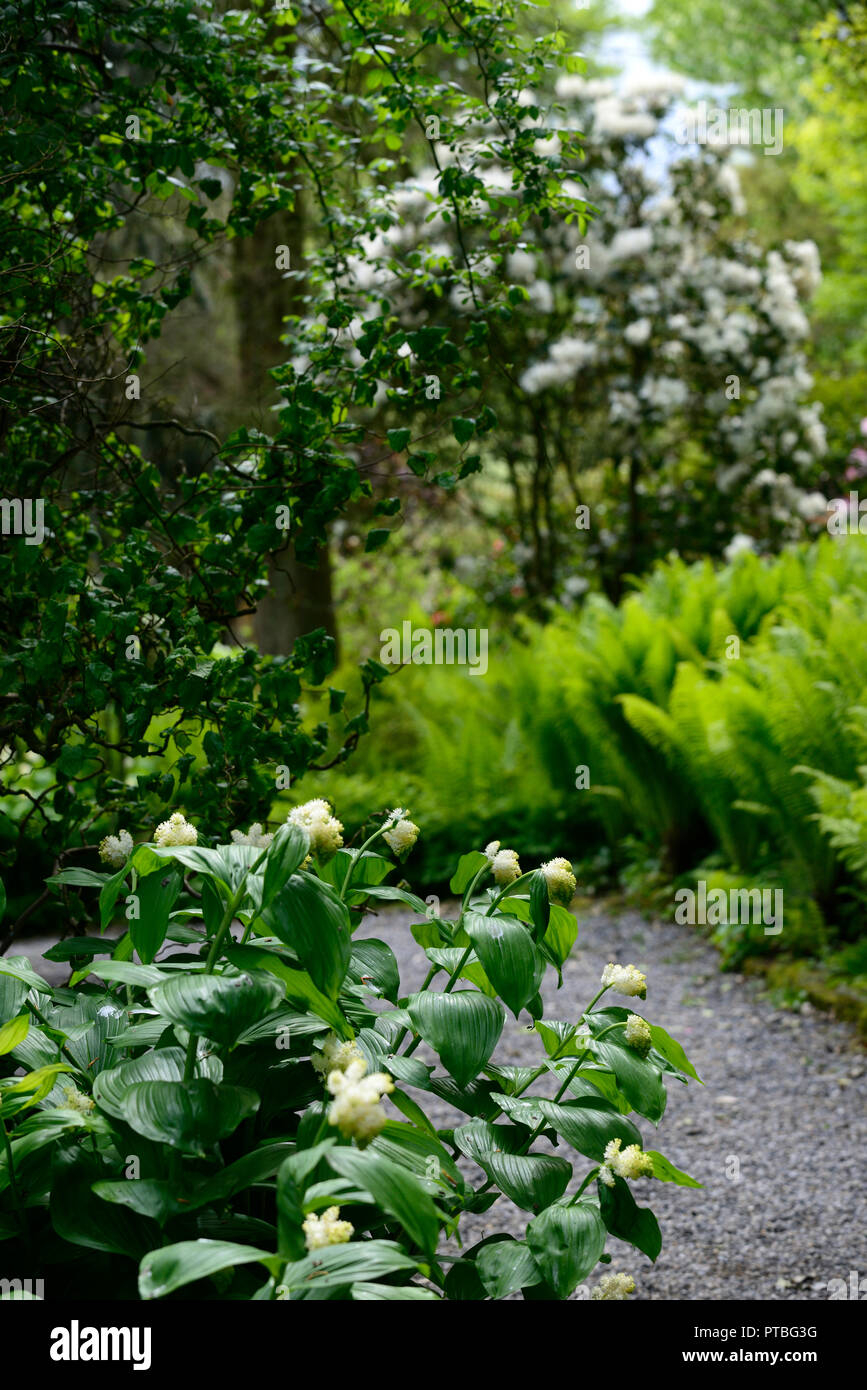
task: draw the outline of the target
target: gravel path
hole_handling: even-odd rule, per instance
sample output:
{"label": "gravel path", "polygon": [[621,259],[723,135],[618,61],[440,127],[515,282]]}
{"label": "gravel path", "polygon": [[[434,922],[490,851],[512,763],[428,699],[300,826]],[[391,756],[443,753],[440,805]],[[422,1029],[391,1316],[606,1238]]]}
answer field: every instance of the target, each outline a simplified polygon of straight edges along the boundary
{"label": "gravel path", "polygon": [[[828,1281],[867,1277],[867,1203],[864,1179],[867,1121],[863,1096],[867,1059],[850,1028],[806,1006],[798,1013],[780,1011],[763,998],[757,978],[720,974],[714,949],[683,927],[648,922],[632,911],[614,919],[597,909],[579,915],[579,938],[558,993],[551,970],[544,991],[547,1017],[574,1019],[596,991],[601,970],[609,960],[636,964],[648,976],[648,998],[639,1008],[681,1042],[705,1085],[670,1083],[668,1106],[657,1131],[649,1121],[639,1121],[646,1146],[656,1148],[705,1185],[697,1190],[642,1179],[633,1187],[638,1202],[651,1205],[661,1225],[664,1247],[655,1265],[629,1245],[609,1237],[612,1269],[628,1271],[636,1279],[636,1298],[648,1300],[826,1300]],[[420,985],[429,963],[407,929],[410,918],[401,912],[387,912],[364,923],[358,934],[386,940],[400,961],[402,987],[408,992]],[[488,1214],[462,1218],[461,1229],[466,1247],[499,1230],[522,1236],[528,1217],[502,1197]],[[542,1059],[541,1041],[509,1015],[493,1061],[530,1065]],[[436,1124],[446,1126],[467,1119],[430,1095],[414,1093]],[[421,1046],[416,1055],[430,1063],[434,1056]]]}

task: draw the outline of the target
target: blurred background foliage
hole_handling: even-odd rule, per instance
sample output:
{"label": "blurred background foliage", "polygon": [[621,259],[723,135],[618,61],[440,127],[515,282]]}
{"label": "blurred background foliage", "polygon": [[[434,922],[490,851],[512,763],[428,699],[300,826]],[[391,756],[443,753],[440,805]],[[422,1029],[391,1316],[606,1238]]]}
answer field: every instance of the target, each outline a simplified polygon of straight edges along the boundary
{"label": "blurred background foliage", "polygon": [[[211,212],[228,228],[146,333],[153,412],[231,440],[239,429],[291,439],[299,404],[332,372],[331,421],[355,420],[346,455],[361,480],[319,507],[316,465],[293,492],[311,544],[244,558],[245,614],[194,633],[185,679],[202,659],[242,663],[244,649],[288,666],[292,693],[243,677],[245,720],[293,730],[292,788],[278,794],[260,744],[240,794],[202,797],[210,835],[282,815],[300,797],[327,795],[352,835],[374,811],[405,804],[422,828],[413,871],[430,892],[442,891],[457,852],[497,837],[527,860],[570,854],[587,893],[617,891],[670,914],[676,886],[783,886],[787,928],[779,939],[742,926],[715,929],[724,963],[780,951],[816,958],[848,982],[867,978],[867,942],[862,927],[867,881],[867,539],[826,536],[822,505],[867,477],[867,83],[867,7],[791,0],[658,0],[649,6],[515,5],[516,44],[528,51],[557,31],[565,79],[548,59],[536,63],[533,91],[511,90],[517,156],[540,164],[541,194],[529,210],[501,188],[474,225],[465,268],[451,273],[455,229],[417,189],[431,151],[417,131],[395,145],[383,105],[360,145],[366,198],[340,162],[356,133],[336,102],[310,115],[280,170],[293,199],[270,188],[267,218],[218,194]],[[692,355],[678,371],[690,398],[664,416],[645,414],[627,439],[610,393],[640,392],[667,339],[650,308],[652,357],[641,359],[639,297],[670,272],[631,261],[585,296],[563,260],[593,234],[594,220],[544,210],[566,179],[573,212],[587,199],[608,236],[640,226],[646,177],[671,182],[673,113],[668,100],[624,95],[607,139],[588,99],[594,81],[639,91],[652,61],[686,80],[683,101],[778,109],[785,115],[782,153],[737,148],[738,197],[685,224],[682,239],[761,272],[791,243],[817,245],[822,279],[802,301],[810,332],[793,343],[762,340],[789,380],[796,351],[813,379],[790,404],[819,418],[826,444],[795,467],[782,428],[757,434],[749,475],[722,489],[723,448],[704,360]],[[82,848],[124,823],[134,802],[142,828],[208,784],[214,723],[199,705],[175,745],[171,706],[152,708],[138,745],[111,754],[110,783],[6,734],[5,786],[35,796],[74,773],[77,799],[89,808]],[[486,676],[454,667],[408,666],[378,683],[349,760],[342,691],[357,711],[358,664],[378,660],[381,632],[410,619],[415,627],[486,628],[491,642]],[[25,910],[57,853],[48,830],[18,833],[32,801],[3,796],[0,850],[13,914]],[[530,362],[545,363],[595,296],[581,331],[595,345],[635,330],[635,354],[586,365],[546,394],[520,386]],[[317,263],[338,223],[322,219],[311,172],[298,173],[316,138],[330,151],[329,177],[355,220],[331,269],[339,311],[330,319]],[[135,454],[162,485],[210,469],[211,443],[178,431],[135,438]],[[406,336],[460,325],[460,395],[431,406],[412,376],[451,368],[444,345]],[[426,99],[459,105],[470,62],[453,33],[441,74],[415,73]],[[705,203],[713,155],[701,150],[673,189],[681,211]],[[304,246],[306,272],[262,279],[262,267],[282,240]],[[347,107],[379,100],[368,60],[355,51]],[[232,474],[238,536],[256,523],[242,477]],[[260,160],[275,127],[264,114],[246,130],[250,158]],[[181,214],[161,188],[160,236],[171,245]],[[330,39],[308,35],[326,78],[341,64]],[[327,679],[302,642],[313,630],[329,640]],[[176,647],[189,632],[181,598],[165,600]],[[108,698],[98,715],[107,745],[117,744],[117,710]],[[266,485],[286,478],[264,449],[254,464]],[[684,281],[685,313],[705,312],[697,283]],[[63,931],[74,930],[83,908],[67,889]],[[588,532],[575,529],[576,504],[587,502],[595,519]],[[144,225],[134,225],[136,255],[153,254]],[[406,21],[407,6],[385,6],[393,32]],[[802,492],[753,483],[769,471]],[[349,10],[338,3],[342,43],[351,44]],[[739,364],[735,350],[715,366],[720,381]],[[243,722],[232,756],[244,782]],[[111,443],[133,444],[115,414]],[[218,490],[211,529],[228,524]],[[45,926],[55,908],[52,898],[31,920]],[[473,272],[486,288],[470,307]],[[473,337],[477,322],[491,322],[491,338]],[[472,439],[451,422],[471,415]],[[483,184],[493,160],[472,166]],[[485,4],[457,8],[484,18]]]}

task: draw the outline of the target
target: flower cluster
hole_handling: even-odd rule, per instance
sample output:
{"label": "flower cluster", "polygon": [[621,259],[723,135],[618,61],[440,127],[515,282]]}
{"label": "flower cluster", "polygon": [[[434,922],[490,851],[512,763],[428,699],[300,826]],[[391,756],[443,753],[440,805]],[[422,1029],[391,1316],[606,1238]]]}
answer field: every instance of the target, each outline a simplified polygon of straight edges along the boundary
{"label": "flower cluster", "polygon": [[261,823],[255,822],[250,827],[248,832],[244,833],[238,830],[232,830],[231,835],[232,842],[237,845],[248,846],[260,849],[267,849],[273,841],[273,834],[265,832]]}
{"label": "flower cluster", "polygon": [[492,841],[485,847],[485,853],[488,859],[495,882],[500,886],[506,886],[521,876],[521,870],[517,853],[509,849],[500,849],[500,841]]}
{"label": "flower cluster", "polygon": [[72,1084],[63,1089],[65,1100],[65,1107],[81,1114],[88,1114],[94,1110],[95,1103],[92,1098],[79,1090]]}
{"label": "flower cluster", "polygon": [[388,1120],[380,1102],[383,1096],[394,1090],[394,1083],[388,1074],[379,1072],[367,1074],[367,1065],[365,1058],[352,1058],[344,1070],[334,1070],[328,1076],[326,1084],[334,1099],[328,1110],[328,1120],[331,1125],[337,1126],[344,1137],[353,1139],[363,1149],[384,1127]]}
{"label": "flower cluster", "polygon": [[108,835],[100,842],[99,849],[100,858],[111,867],[120,868],[126,863],[134,848],[132,837],[127,830],[121,829],[116,836]]}
{"label": "flower cluster", "polygon": [[391,850],[399,856],[408,853],[416,841],[420,832],[419,827],[406,817],[406,813],[400,810],[394,810],[390,815],[387,825],[383,830],[383,838]]}
{"label": "flower cluster", "polygon": [[561,857],[552,859],[540,866],[540,871],[546,882],[550,901],[568,906],[574,895],[577,885],[577,881],[569,861]]}
{"label": "flower cluster", "polygon": [[606,988],[612,988],[617,992],[626,996],[632,996],[646,998],[647,987],[646,976],[632,964],[624,966],[610,962],[604,969],[601,978],[601,984]]}
{"label": "flower cluster", "polygon": [[315,1053],[311,1059],[314,1068],[323,1080],[335,1071],[345,1072],[352,1061],[359,1060],[365,1061],[363,1055],[354,1041],[342,1041],[332,1032],[326,1038],[321,1050]]}
{"label": "flower cluster", "polygon": [[186,820],[182,812],[174,812],[169,819],[159,824],[154,833],[154,843],[161,847],[171,847],[197,844],[198,833],[195,827]]}
{"label": "flower cluster", "polygon": [[592,1290],[591,1300],[608,1301],[624,1301],[636,1289],[633,1277],[621,1272],[601,1276],[598,1285]]}
{"label": "flower cluster", "polygon": [[348,1242],[354,1233],[354,1227],[350,1222],[339,1219],[340,1210],[339,1206],[332,1206],[324,1211],[321,1217],[311,1214],[306,1217],[302,1224],[306,1244],[308,1251]]}
{"label": "flower cluster", "polygon": [[615,1176],[634,1180],[644,1176],[653,1176],[653,1159],[643,1152],[639,1145],[634,1144],[621,1151],[621,1140],[617,1137],[607,1144],[604,1154],[604,1164],[599,1168],[598,1179],[607,1186],[613,1186]]}
{"label": "flower cluster", "polygon": [[305,830],[308,834],[312,851],[320,858],[326,858],[334,854],[343,844],[342,834],[343,824],[333,816],[329,803],[323,799],[314,799],[292,809],[287,818],[288,822]]}
{"label": "flower cluster", "polygon": [[650,1026],[640,1015],[630,1014],[626,1020],[625,1037],[626,1043],[646,1058],[652,1045],[652,1038]]}

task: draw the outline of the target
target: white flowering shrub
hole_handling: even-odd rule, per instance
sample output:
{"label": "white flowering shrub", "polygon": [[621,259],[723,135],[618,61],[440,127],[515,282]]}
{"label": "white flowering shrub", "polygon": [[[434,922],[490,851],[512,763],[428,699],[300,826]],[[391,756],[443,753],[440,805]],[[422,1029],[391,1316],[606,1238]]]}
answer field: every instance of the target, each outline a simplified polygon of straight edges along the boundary
{"label": "white flowering shrub", "polygon": [[[388,814],[358,850],[344,847],[341,823],[319,799],[294,810],[275,834],[255,825],[228,844],[208,848],[180,811],[159,826],[151,843],[131,846],[122,832],[102,843],[102,858],[114,866],[122,846],[129,854],[112,875],[65,871],[66,881],[97,885],[103,930],[123,902],[128,929],[104,961],[105,937],[64,940],[46,954],[73,967],[67,988],[51,988],[22,957],[0,958],[0,1110],[5,1144],[0,1163],[0,1223],[11,1265],[35,1252],[53,1295],[154,1299],[174,1295],[234,1299],[439,1299],[568,1298],[603,1261],[609,1233],[656,1259],[662,1242],[655,1217],[633,1194],[646,1180],[698,1185],[646,1143],[632,1113],[656,1126],[666,1106],[666,1081],[697,1077],[682,1049],[663,1029],[604,996],[619,993],[636,1006],[647,994],[646,976],[631,964],[606,963],[597,993],[579,1018],[548,1017],[541,992],[549,969],[558,979],[578,928],[567,906],[577,885],[569,861],[558,858],[529,873],[497,842],[462,856],[450,885],[460,903],[452,917],[433,916],[409,888],[385,884],[420,833],[403,809]],[[410,929],[430,963],[422,987],[406,994],[394,952],[377,938],[354,936],[369,904],[401,902],[419,917]],[[505,1197],[526,1216],[522,1239],[505,1234],[466,1248],[449,1243],[465,1213],[488,1213]],[[515,1067],[492,1060],[508,1014],[527,1017],[538,1038],[539,1062]],[[634,1287],[630,1277],[613,1272],[595,1284],[591,1298],[624,1299]]]}
{"label": "white flowering shrub", "polygon": [[[348,371],[359,368],[367,351],[367,324],[384,299],[425,325],[404,337],[406,379],[380,383],[373,405],[386,422],[422,424],[439,399],[425,400],[418,355],[440,340],[446,387],[449,325],[474,318],[486,300],[485,277],[496,272],[511,288],[512,308],[501,315],[490,348],[489,417],[467,422],[467,449],[485,449],[476,439],[500,421],[487,455],[502,471],[503,527],[521,530],[514,559],[530,593],[580,594],[572,522],[576,502],[593,508],[577,564],[610,577],[644,568],[674,547],[688,556],[720,555],[737,535],[739,548],[775,548],[806,535],[828,507],[815,482],[826,447],[820,406],[810,402],[806,305],[821,279],[816,244],[790,240],[766,253],[744,229],[737,167],[727,146],[678,144],[677,78],[648,78],[621,85],[563,73],[549,94],[525,92],[525,137],[561,200],[518,247],[498,252],[497,238],[449,223],[436,199],[437,169],[424,168],[393,191],[391,221],[346,268],[345,289],[356,298],[358,315],[333,338]],[[521,190],[499,157],[494,129],[477,126],[436,147],[441,164],[456,165],[473,153],[477,209],[497,212],[504,234]],[[391,432],[415,472],[425,472],[426,456],[405,430]],[[303,363],[305,371],[331,372],[334,351],[320,365]],[[479,466],[477,451],[461,461],[465,471]],[[478,279],[461,264],[464,248]]]}

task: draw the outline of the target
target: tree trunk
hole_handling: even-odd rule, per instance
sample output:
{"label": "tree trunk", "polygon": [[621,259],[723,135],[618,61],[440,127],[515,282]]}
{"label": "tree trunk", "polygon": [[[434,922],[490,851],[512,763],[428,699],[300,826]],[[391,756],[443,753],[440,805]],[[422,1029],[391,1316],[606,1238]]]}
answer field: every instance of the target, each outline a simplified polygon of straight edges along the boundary
{"label": "tree trunk", "polygon": [[[268,371],[283,361],[286,352],[280,341],[284,317],[301,311],[302,282],[283,278],[276,264],[278,246],[288,246],[293,265],[301,260],[305,226],[304,212],[300,202],[292,212],[276,214],[261,224],[251,236],[234,240],[234,290],[237,302],[240,406],[246,424],[255,423],[267,430],[271,409],[280,398]],[[321,626],[337,641],[330,553],[327,546],[321,548],[316,568],[300,564],[293,554],[291,535],[287,547],[268,556],[269,591],[260,600],[252,622],[256,644],[263,654],[289,655],[297,638]]]}

